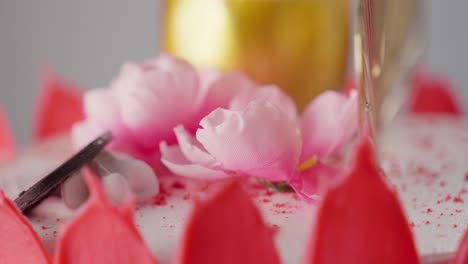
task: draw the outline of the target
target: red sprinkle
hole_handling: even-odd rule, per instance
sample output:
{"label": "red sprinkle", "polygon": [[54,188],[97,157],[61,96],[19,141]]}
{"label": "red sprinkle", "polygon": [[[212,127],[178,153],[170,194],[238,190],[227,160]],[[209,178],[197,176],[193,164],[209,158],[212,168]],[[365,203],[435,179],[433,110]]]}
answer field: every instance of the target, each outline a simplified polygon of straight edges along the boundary
{"label": "red sprinkle", "polygon": [[415,223],[414,222],[410,222],[409,226],[410,224],[410,227],[414,228],[415,227]]}
{"label": "red sprinkle", "polygon": [[167,204],[166,195],[164,193],[160,193],[154,197],[153,203],[154,205],[158,205],[162,206]]}
{"label": "red sprinkle", "polygon": [[429,225],[430,223],[431,222],[427,220],[422,222],[425,223],[423,224]]}
{"label": "red sprinkle", "polygon": [[427,208],[426,212],[427,211],[429,213],[433,212],[432,211],[432,209],[431,208]]}
{"label": "red sprinkle", "polygon": [[455,212],[457,213],[461,213],[462,211],[463,210],[456,209]]}
{"label": "red sprinkle", "polygon": [[451,195],[447,195],[445,199],[445,201],[450,201],[452,199]]}
{"label": "red sprinkle", "polygon": [[458,226],[459,225],[455,224],[454,223],[453,228],[457,228]]}
{"label": "red sprinkle", "polygon": [[177,189],[182,189],[180,190],[186,189],[185,185],[182,183],[175,181],[177,182],[174,182],[171,186],[172,188]]}
{"label": "red sprinkle", "polygon": [[283,208],[287,205],[284,203],[278,203],[274,205],[276,208]]}
{"label": "red sprinkle", "polygon": [[280,227],[278,225],[274,224],[273,223],[272,228],[273,233],[275,233],[276,234],[279,230]]}
{"label": "red sprinkle", "polygon": [[41,226],[41,230],[47,230],[47,227],[43,225]]}
{"label": "red sprinkle", "polygon": [[464,200],[459,197],[455,197],[453,200],[454,203],[464,203]]}
{"label": "red sprinkle", "polygon": [[465,181],[468,181],[468,172],[466,173],[464,179],[465,177]]}
{"label": "red sprinkle", "polygon": [[266,198],[265,198],[261,200],[263,203],[267,203],[271,202],[271,200]]}

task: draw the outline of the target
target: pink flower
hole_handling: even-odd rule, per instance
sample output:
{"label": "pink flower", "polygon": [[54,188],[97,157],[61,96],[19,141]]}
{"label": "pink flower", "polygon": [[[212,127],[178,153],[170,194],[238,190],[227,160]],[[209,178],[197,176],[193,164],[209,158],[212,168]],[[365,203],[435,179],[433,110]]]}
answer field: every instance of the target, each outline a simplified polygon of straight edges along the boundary
{"label": "pink flower", "polygon": [[218,178],[233,175],[253,175],[270,180],[281,181],[294,172],[299,161],[300,149],[300,139],[297,132],[295,123],[277,107],[266,101],[254,101],[248,105],[244,111],[236,111],[219,108],[211,113],[200,122],[201,127],[196,134],[196,138],[192,136],[181,126],[176,127],[175,132],[179,142],[179,146],[168,146],[165,142],[161,144],[162,162],[170,169],[177,174],[205,178]]}
{"label": "pink flower", "polygon": [[208,115],[201,121],[195,136],[191,135],[182,125],[174,129],[179,145],[170,145],[164,141],[161,145],[162,161],[172,172],[178,175],[208,179],[221,178],[235,175],[242,176],[254,176],[273,182],[287,182],[300,194],[309,199],[314,199],[318,188],[326,181],[332,181],[334,175],[339,175],[340,170],[324,163],[325,159],[339,151],[355,132],[357,127],[357,116],[356,94],[352,93],[349,97],[340,93],[328,91],[318,96],[306,109],[299,122],[295,108],[290,98],[274,86],[268,87],[239,95],[232,100],[230,109],[219,108]]}
{"label": "pink flower", "polygon": [[111,149],[125,152],[156,165],[159,159],[159,142],[164,141],[170,143],[176,143],[176,138],[173,132],[174,127],[182,125],[192,132],[195,131],[201,118],[218,107],[227,107],[232,97],[238,93],[251,89],[256,85],[240,73],[222,74],[212,71],[198,73],[188,62],[166,55],[162,55],[157,58],[140,63],[126,63],[115,80],[106,88],[95,89],[87,92],[84,97],[84,108],[86,119],[75,125],[72,131],[72,139],[76,146],[82,146],[106,130],[110,130],[115,138]]}

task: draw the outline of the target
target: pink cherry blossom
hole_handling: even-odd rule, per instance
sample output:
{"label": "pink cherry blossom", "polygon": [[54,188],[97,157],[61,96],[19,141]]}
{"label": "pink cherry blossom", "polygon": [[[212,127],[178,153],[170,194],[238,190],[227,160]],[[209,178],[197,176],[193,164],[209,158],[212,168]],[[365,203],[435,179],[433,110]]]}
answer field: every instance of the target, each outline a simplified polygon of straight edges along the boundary
{"label": "pink cherry blossom", "polygon": [[200,119],[218,107],[227,107],[232,98],[238,93],[244,92],[253,88],[256,84],[239,72],[224,74],[214,71],[207,71],[199,72],[191,65],[185,61],[164,54],[154,59],[138,63],[127,63],[123,65],[119,74],[110,84],[107,88],[101,88],[88,91],[84,97],[85,120],[76,124],[72,131],[72,137],[74,144],[78,147],[82,146],[106,130],[110,130],[115,138],[111,146],[113,150],[122,151],[149,162],[154,166],[158,165],[159,155],[159,142],[164,141],[170,144],[176,143],[176,138],[173,132],[174,127],[181,125],[193,133],[197,129]]}
{"label": "pink cherry blossom", "polygon": [[299,122],[291,99],[274,86],[268,86],[261,89],[240,94],[231,101],[230,109],[219,108],[208,115],[200,122],[200,127],[194,136],[181,125],[174,129],[179,145],[170,145],[164,141],[161,145],[162,163],[174,173],[183,176],[213,179],[234,176],[253,176],[274,182],[287,182],[301,195],[307,199],[316,199],[320,187],[332,183],[341,172],[340,168],[326,164],[326,158],[340,150],[350,139],[357,129],[357,108],[355,91],[348,96],[334,91],[326,91],[309,104]]}

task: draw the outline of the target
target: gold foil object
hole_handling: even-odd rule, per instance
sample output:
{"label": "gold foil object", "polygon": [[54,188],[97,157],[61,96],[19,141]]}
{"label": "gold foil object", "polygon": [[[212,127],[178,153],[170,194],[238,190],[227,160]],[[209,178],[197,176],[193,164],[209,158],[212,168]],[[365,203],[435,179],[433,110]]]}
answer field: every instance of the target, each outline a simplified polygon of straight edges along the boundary
{"label": "gold foil object", "polygon": [[258,82],[266,84],[275,83],[293,97],[301,110],[315,95],[327,89],[338,89],[342,84],[348,57],[349,7],[348,0],[166,0],[164,8],[162,46],[165,51],[171,54],[182,57],[201,67],[214,67],[226,70],[242,70]]}
{"label": "gold foil object", "polygon": [[401,108],[407,96],[405,87],[407,78],[421,56],[423,51],[422,38],[423,32],[422,5],[420,0],[360,0],[358,7],[358,30],[355,36],[355,66],[359,87],[359,99],[361,126],[371,128],[371,133],[377,136],[382,128],[389,124]]}

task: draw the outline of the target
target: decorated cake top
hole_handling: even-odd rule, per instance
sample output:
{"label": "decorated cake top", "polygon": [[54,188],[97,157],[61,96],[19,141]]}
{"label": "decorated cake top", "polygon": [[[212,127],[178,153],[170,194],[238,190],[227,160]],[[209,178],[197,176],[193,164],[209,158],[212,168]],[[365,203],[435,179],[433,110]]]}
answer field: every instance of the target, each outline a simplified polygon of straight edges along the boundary
{"label": "decorated cake top", "polygon": [[[292,208],[280,202],[270,205],[281,214],[291,212],[311,229],[299,230],[307,241],[291,251],[305,263],[335,263],[355,258],[359,263],[419,263],[419,255],[431,254],[415,244],[411,227],[431,225],[413,221],[422,215],[409,213],[412,221],[408,222],[403,209],[410,210],[404,185],[421,186],[411,178],[397,179],[391,153],[382,152],[383,165],[404,201],[403,208],[393,188],[375,162],[373,146],[364,136],[347,156],[345,149],[356,134],[356,94],[328,91],[315,98],[302,114],[298,114],[293,101],[276,86],[259,86],[240,73],[224,74],[212,71],[197,71],[187,62],[165,55],[155,59],[141,63],[129,63],[123,66],[120,74],[108,87],[88,91],[82,96],[63,88],[65,84],[50,75],[46,80],[38,117],[36,139],[40,141],[61,133],[71,132],[73,145],[78,149],[105,131],[110,131],[115,139],[107,152],[102,153],[84,170],[69,177],[61,188],[61,199],[51,196],[31,211],[32,222],[42,241],[10,201],[44,176],[36,170],[31,173],[8,177],[8,168],[1,173],[0,184],[6,196],[1,196],[0,213],[4,215],[1,225],[5,231],[0,240],[9,250],[4,263],[127,263],[132,260],[141,263],[167,263],[170,259],[175,263],[296,263],[298,258],[289,259],[285,251],[292,236],[278,244],[276,237],[283,234],[282,227],[271,223],[254,194],[259,192],[276,193],[268,188],[292,191],[283,195],[298,205]],[[181,235],[169,251],[159,252],[157,244],[168,242],[158,236],[159,228],[151,228],[152,222],[165,217],[152,208],[166,205],[167,189],[163,186],[176,176],[205,186],[186,190],[186,184],[171,183],[172,188],[184,190],[181,201],[196,200],[178,225]],[[426,79],[418,79],[409,109],[414,113],[447,113],[452,116],[443,120],[462,116],[462,109],[441,81],[436,85]],[[455,186],[460,179],[440,179],[428,172],[426,167],[418,167],[414,175],[420,175],[422,181],[437,178],[427,186],[430,191],[435,181]],[[14,156],[15,148],[4,122],[2,151],[5,160]],[[442,154],[429,147],[433,142],[423,137],[413,141],[438,155]],[[460,193],[440,202],[462,203],[464,193]],[[463,122],[454,120],[453,124],[461,130],[466,129]],[[465,249],[463,242],[457,259],[463,261]],[[178,213],[181,209],[168,207],[167,214]],[[28,255],[20,254],[26,248],[33,253]],[[427,205],[427,214],[437,209]],[[315,216],[304,216],[297,212],[306,212]],[[139,222],[139,213],[146,219]],[[61,155],[71,150],[61,150]]]}

